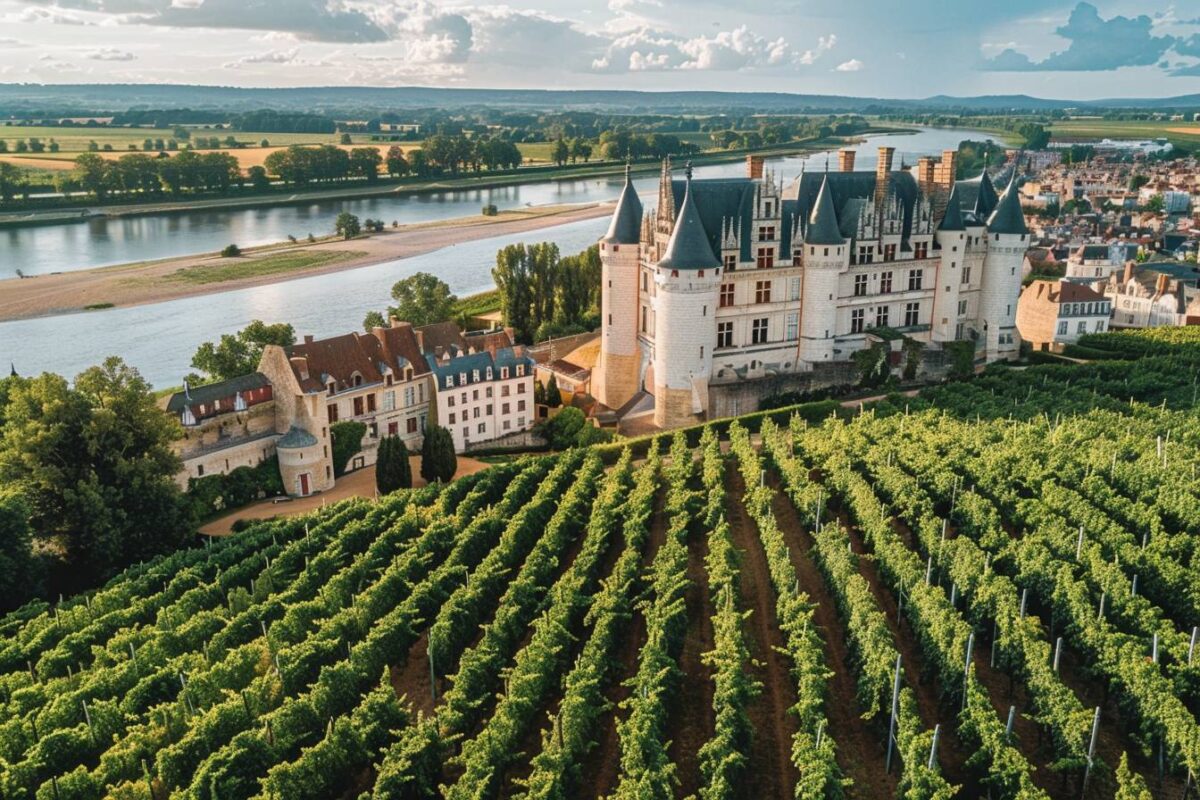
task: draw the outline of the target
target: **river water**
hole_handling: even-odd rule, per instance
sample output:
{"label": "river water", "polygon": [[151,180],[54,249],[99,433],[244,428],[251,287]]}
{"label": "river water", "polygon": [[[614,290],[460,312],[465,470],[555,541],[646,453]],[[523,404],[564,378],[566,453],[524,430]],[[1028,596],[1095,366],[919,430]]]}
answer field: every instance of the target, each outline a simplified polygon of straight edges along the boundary
{"label": "river water", "polygon": [[[417,271],[434,272],[461,295],[492,288],[491,270],[499,247],[523,241],[555,240],[564,254],[580,251],[596,241],[607,226],[607,219],[594,219],[521,234],[464,243],[419,256],[356,269],[217,294],[139,306],[0,323],[0,365],[14,364],[22,374],[50,371],[70,376],[114,353],[122,357],[156,386],[177,385],[188,370],[191,356],[200,343],[240,329],[253,319],[291,322],[299,335],[329,336],[358,328],[367,310],[385,308],[392,283]],[[619,179],[591,179],[413,196],[341,201],[262,209],[154,215],[0,231],[0,279],[21,270],[27,274],[55,272],[215,250],[232,241],[244,246],[332,229],[332,219],[341,211],[405,223],[475,215],[489,201],[501,209],[533,205],[614,200],[622,187]],[[858,146],[856,169],[874,169],[879,144],[896,146],[896,163],[956,147],[963,131],[925,128],[915,134],[874,136]],[[803,169],[825,169],[826,154],[769,159],[768,165],[788,183]],[[697,178],[744,175],[743,163],[698,167]],[[652,206],[657,188],[657,176],[635,181],[644,203]]]}

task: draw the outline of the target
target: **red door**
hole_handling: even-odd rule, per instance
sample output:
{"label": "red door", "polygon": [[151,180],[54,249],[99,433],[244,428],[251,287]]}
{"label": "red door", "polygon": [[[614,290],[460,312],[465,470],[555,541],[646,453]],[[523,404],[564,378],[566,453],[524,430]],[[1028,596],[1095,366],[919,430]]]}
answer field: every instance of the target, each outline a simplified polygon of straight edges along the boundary
{"label": "red door", "polygon": [[301,496],[306,496],[310,494],[309,479],[309,473],[303,473],[299,475],[300,487],[300,492]]}

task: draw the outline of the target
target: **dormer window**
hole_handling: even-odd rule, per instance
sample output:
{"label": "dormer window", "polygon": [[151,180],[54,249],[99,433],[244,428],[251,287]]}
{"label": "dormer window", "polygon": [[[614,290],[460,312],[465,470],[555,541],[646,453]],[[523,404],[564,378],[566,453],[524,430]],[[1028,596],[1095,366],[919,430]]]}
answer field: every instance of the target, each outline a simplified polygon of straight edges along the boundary
{"label": "dormer window", "polygon": [[454,377],[451,375],[447,375],[446,378],[445,384],[447,388],[453,388],[455,385]]}
{"label": "dormer window", "polygon": [[359,387],[363,385],[363,379],[362,375],[356,372],[352,377],[352,386]]}
{"label": "dormer window", "polygon": [[480,379],[480,371],[476,369],[472,371],[472,381],[477,383]]}
{"label": "dormer window", "polygon": [[506,367],[500,367],[500,374],[501,380],[506,380],[509,376],[509,369]]}
{"label": "dormer window", "polygon": [[525,365],[519,364],[516,368],[518,377],[523,377],[525,374]]}
{"label": "dormer window", "polygon": [[392,386],[394,379],[393,375],[389,372],[385,377],[385,386]]}
{"label": "dormer window", "polygon": [[461,372],[459,375],[459,380],[460,384],[465,385],[467,384],[467,376],[465,372]]}
{"label": "dormer window", "polygon": [[336,384],[334,381],[330,381],[327,386],[327,391],[328,395],[333,396],[336,392]]}
{"label": "dormer window", "polygon": [[493,379],[493,371],[492,367],[486,367],[486,379],[490,381]]}
{"label": "dormer window", "polygon": [[413,378],[413,371],[411,367],[405,369],[404,378],[405,381],[411,381]]}

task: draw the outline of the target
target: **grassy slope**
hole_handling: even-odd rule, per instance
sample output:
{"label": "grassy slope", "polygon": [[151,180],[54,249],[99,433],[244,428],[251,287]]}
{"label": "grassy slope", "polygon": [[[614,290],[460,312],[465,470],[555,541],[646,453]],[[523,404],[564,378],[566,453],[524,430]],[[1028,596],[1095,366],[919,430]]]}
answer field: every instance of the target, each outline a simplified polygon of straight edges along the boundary
{"label": "grassy slope", "polygon": [[271,275],[332,264],[363,255],[356,251],[317,251],[299,250],[270,255],[265,257],[252,259],[232,258],[212,266],[200,266],[180,269],[171,276],[171,280],[198,285]]}

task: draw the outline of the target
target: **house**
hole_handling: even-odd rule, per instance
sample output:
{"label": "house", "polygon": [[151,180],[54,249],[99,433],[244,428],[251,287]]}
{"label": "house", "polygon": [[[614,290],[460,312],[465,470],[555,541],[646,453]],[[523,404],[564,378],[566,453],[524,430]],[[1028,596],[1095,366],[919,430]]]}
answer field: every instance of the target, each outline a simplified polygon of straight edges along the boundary
{"label": "house", "polygon": [[367,426],[359,452],[352,457],[348,471],[375,463],[379,441],[384,436],[399,436],[410,450],[421,448],[432,396],[428,365],[420,349],[413,327],[409,323],[393,321],[390,327],[378,327],[366,334],[356,332],[320,340],[307,335],[302,343],[285,348],[273,345],[265,348],[259,368],[273,386],[276,405],[276,431],[283,436],[277,446],[286,491],[301,496],[331,488],[334,482],[330,428],[338,421],[354,420]]}
{"label": "house", "polygon": [[1113,309],[1112,328],[1140,328],[1200,324],[1200,270],[1193,264],[1169,261],[1159,261],[1140,265],[1130,261],[1121,274],[1110,275],[1108,280],[1094,285],[1111,302]]}
{"label": "house", "polygon": [[560,358],[546,363],[538,364],[536,370],[536,378],[544,385],[549,386],[549,382],[552,376],[562,396],[562,403],[570,403],[573,395],[586,395],[590,393],[590,384],[591,370],[565,359]]}
{"label": "house", "polygon": [[1066,278],[1091,279],[1106,278],[1115,272],[1120,272],[1126,262],[1136,257],[1139,248],[1136,243],[1124,242],[1084,244],[1072,251],[1067,261]]}
{"label": "house", "polygon": [[166,412],[178,419],[183,429],[183,436],[172,444],[173,448],[183,462],[183,469],[175,478],[182,488],[186,488],[189,480],[219,474],[226,474],[239,467],[254,467],[275,455],[277,435],[274,418],[275,410],[272,387],[262,372],[193,388],[186,381],[182,391],[171,394],[163,408]]}
{"label": "house", "polygon": [[1082,284],[1065,281],[1035,280],[1025,287],[1017,304],[1016,322],[1022,340],[1029,342],[1035,350],[1045,350],[1073,342],[1084,334],[1102,332],[1108,328],[1111,309],[1111,304],[1102,294]]}

